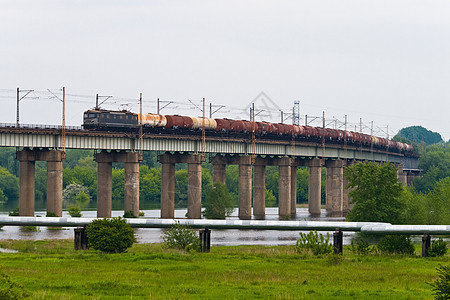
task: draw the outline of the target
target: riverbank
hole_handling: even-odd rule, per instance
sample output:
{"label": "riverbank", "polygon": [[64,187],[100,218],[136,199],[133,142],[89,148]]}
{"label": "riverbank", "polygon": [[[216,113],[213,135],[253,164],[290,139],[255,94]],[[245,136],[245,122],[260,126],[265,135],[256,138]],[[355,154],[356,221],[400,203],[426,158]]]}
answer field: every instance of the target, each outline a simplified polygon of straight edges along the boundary
{"label": "riverbank", "polygon": [[257,298],[268,299],[362,299],[366,298],[387,299],[432,299],[432,289],[427,283],[437,278],[436,266],[450,263],[450,255],[440,258],[421,258],[419,246],[415,256],[381,256],[375,255],[361,256],[353,254],[345,247],[343,257],[330,256],[318,257],[297,254],[292,246],[222,246],[212,247],[211,253],[186,253],[163,248],[161,244],[136,244],[125,254],[103,254],[92,250],[84,251],[73,251],[73,240],[47,240],[43,241],[1,240],[0,248],[18,250],[18,253],[1,253],[0,271],[9,276],[12,281],[23,285],[33,299],[132,299],[201,299],[253,299]]}

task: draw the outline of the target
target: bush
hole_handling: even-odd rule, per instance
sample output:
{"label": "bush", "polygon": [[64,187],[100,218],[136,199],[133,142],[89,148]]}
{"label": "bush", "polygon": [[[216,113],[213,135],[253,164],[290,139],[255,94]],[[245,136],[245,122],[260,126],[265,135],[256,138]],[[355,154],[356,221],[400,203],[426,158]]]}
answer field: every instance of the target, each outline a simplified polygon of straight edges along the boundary
{"label": "bush", "polygon": [[442,238],[438,238],[440,239],[433,241],[428,250],[428,256],[433,257],[443,256],[446,254],[447,250],[447,244]]}
{"label": "bush", "polygon": [[394,254],[403,254],[414,255],[414,246],[410,240],[409,236],[401,235],[385,235],[377,244],[377,249],[383,253]]}
{"label": "bush", "polygon": [[19,299],[23,299],[29,296],[27,292],[24,290],[23,286],[19,284],[12,281],[9,277],[9,276],[4,273],[0,271],[0,299],[11,300]]}
{"label": "bush", "polygon": [[450,299],[450,265],[446,266],[441,266],[437,268],[438,273],[440,278],[431,283],[430,284],[433,288],[435,299]]}
{"label": "bush", "polygon": [[372,252],[373,250],[369,242],[362,240],[360,240],[355,243],[353,239],[351,242],[351,248],[352,252],[361,255],[366,255]]}
{"label": "bush", "polygon": [[197,251],[201,251],[201,243],[199,238],[196,232],[189,227],[184,225],[180,225],[178,221],[177,223],[171,226],[170,228],[163,232],[163,240],[168,248],[172,248],[184,250],[189,250],[191,249]]}
{"label": "bush", "polygon": [[71,217],[80,217],[82,216],[80,207],[78,206],[80,205],[73,204],[68,207],[68,212]]}
{"label": "bush", "polygon": [[141,212],[140,210],[139,215],[141,217],[145,216],[145,214],[142,210]]}
{"label": "bush", "polygon": [[329,242],[330,238],[328,232],[326,239],[323,234],[318,234],[317,231],[310,231],[307,235],[301,232],[299,233],[300,237],[296,243],[295,249],[298,253],[302,253],[306,250],[311,250],[314,255],[328,254],[333,252],[333,246]]}
{"label": "bush", "polygon": [[51,212],[47,212],[46,215],[46,217],[60,217],[56,215],[58,214]]}
{"label": "bush", "polygon": [[13,210],[9,212],[9,216],[19,216],[19,209],[18,207]]}
{"label": "bush", "polygon": [[129,210],[131,211],[126,211],[123,216],[123,218],[136,218],[138,217],[134,215],[133,211]]}
{"label": "bush", "polygon": [[106,219],[98,219],[91,222],[86,228],[86,233],[88,240],[88,247],[108,253],[121,253],[126,251],[136,240],[133,230],[126,220],[120,217],[115,218]]}

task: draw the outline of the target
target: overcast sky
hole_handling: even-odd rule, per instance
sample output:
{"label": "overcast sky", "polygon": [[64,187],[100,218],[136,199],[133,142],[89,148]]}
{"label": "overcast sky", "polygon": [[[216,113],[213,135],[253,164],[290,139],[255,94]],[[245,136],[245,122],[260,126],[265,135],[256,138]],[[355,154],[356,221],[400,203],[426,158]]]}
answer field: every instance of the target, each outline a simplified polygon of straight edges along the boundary
{"label": "overcast sky", "polygon": [[[344,121],[344,114],[353,125],[361,119],[367,127],[373,120],[375,131],[388,127],[391,136],[405,126],[420,125],[440,133],[447,141],[450,137],[450,1],[379,0],[243,1],[70,1],[42,1],[1,0],[0,7],[0,122],[16,122],[15,88],[36,90],[20,102],[20,123],[60,124],[61,103],[49,93],[47,89],[60,96],[59,89],[65,85],[67,95],[67,124],[80,126],[83,111],[94,106],[96,93],[115,96],[104,103],[106,108],[119,109],[119,104],[132,103],[131,109],[136,111],[139,93],[143,92],[145,112],[156,112],[155,98],[174,101],[161,112],[167,114],[201,115],[200,111],[189,103],[188,99],[200,106],[203,96],[208,104],[227,105],[214,116],[235,118],[239,109],[245,109],[262,91],[283,111],[292,112],[294,100],[300,100],[301,116],[321,116],[324,110],[327,118]],[[256,110],[265,109],[263,99],[256,99]]]}

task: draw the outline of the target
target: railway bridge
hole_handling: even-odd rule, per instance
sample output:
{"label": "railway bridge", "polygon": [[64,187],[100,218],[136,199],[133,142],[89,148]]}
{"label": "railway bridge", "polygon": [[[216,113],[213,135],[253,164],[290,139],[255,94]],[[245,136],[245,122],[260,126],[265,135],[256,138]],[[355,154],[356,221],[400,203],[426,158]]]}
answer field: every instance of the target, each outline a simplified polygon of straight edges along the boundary
{"label": "railway bridge", "polygon": [[192,219],[201,218],[201,164],[207,159],[213,164],[213,181],[225,183],[226,165],[235,164],[239,165],[239,202],[238,207],[240,219],[251,219],[253,202],[253,218],[264,219],[265,207],[265,166],[270,165],[279,166],[279,214],[282,219],[295,216],[297,168],[301,166],[309,167],[309,191],[308,200],[309,212],[313,215],[320,215],[321,195],[321,168],[326,167],[326,209],[330,215],[342,215],[350,208],[343,173],[345,167],[359,161],[390,162],[394,163],[398,169],[399,180],[405,185],[411,182],[418,169],[418,156],[411,153],[407,154],[387,148],[376,148],[371,145],[339,143],[326,140],[305,140],[228,136],[206,135],[200,131],[181,134],[174,132],[145,133],[141,136],[136,133],[103,132],[84,130],[80,127],[71,127],[22,125],[18,127],[4,123],[0,128],[0,147],[16,147],[19,164],[19,215],[24,216],[34,216],[35,182],[35,161],[47,161],[47,212],[62,216],[62,163],[65,157],[65,149],[94,149],[97,166],[97,218],[111,217],[112,189],[112,162],[121,162],[125,164],[124,211],[131,211],[137,216],[139,212],[139,176],[140,152],[145,151],[159,151],[158,159],[162,166],[161,189],[161,219],[174,219],[175,179],[175,163],[188,163],[188,218]]}

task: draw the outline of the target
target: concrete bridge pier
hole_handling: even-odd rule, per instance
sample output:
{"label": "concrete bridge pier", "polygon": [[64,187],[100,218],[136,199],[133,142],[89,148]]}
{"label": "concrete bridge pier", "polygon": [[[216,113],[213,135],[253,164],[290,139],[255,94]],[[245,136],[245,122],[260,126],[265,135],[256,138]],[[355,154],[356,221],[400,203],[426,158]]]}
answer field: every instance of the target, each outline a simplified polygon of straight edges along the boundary
{"label": "concrete bridge pier", "polygon": [[278,164],[279,170],[279,217],[283,219],[284,218],[290,218],[291,214],[291,179],[292,181],[291,172],[291,158],[287,157],[284,157],[279,160]]}
{"label": "concrete bridge pier", "polygon": [[327,172],[326,185],[326,208],[328,212],[331,216],[342,216],[344,209],[344,184],[343,186],[344,180],[343,172],[344,168],[344,161],[340,159],[335,160],[326,160],[325,164]]}
{"label": "concrete bridge pier", "polygon": [[188,218],[193,219],[197,219],[201,218],[202,174],[201,164],[205,161],[204,156],[199,154],[174,154],[174,155],[166,153],[159,156],[158,161],[162,164],[161,185],[161,219],[174,219],[175,197],[175,163],[188,163]]}
{"label": "concrete bridge pier", "polygon": [[97,163],[97,218],[110,218],[112,209],[112,162],[103,161],[97,157],[96,159]]}
{"label": "concrete bridge pier", "polygon": [[124,212],[131,211],[137,218],[139,214],[139,156],[137,152],[101,152],[94,155],[97,163],[97,218],[110,218],[112,209],[112,162],[119,162],[124,163],[125,167],[124,190]]}
{"label": "concrete bridge pier", "polygon": [[215,156],[212,160],[211,162],[213,166],[213,173],[212,175],[213,179],[213,183],[217,182],[218,181],[222,183],[222,184],[226,184],[226,164],[224,160],[219,156]]}
{"label": "concrete bridge pier", "polygon": [[265,172],[266,166],[262,158],[256,158],[254,166],[253,189],[253,214],[256,219],[261,219],[261,220],[265,219],[265,193],[266,189],[265,178]]}
{"label": "concrete bridge pier", "polygon": [[188,156],[188,189],[187,193],[188,203],[188,219],[201,219],[201,209],[202,187],[202,167],[201,165],[204,160],[204,156],[197,154],[193,154]]}
{"label": "concrete bridge pier", "polygon": [[165,155],[159,159],[162,166],[161,173],[161,219],[174,219],[175,189],[175,163],[169,161]]}
{"label": "concrete bridge pier", "polygon": [[252,189],[252,157],[247,155],[239,158],[239,202],[238,206],[239,212],[238,210],[239,219],[251,219],[251,211]]}
{"label": "concrete bridge pier", "polygon": [[295,219],[296,215],[297,194],[297,166],[293,164],[291,167],[291,202],[290,215],[291,219]]}
{"label": "concrete bridge pier", "polygon": [[63,153],[59,151],[57,152],[53,152],[51,156],[53,156],[52,160],[47,161],[47,213],[51,213],[59,217],[63,216],[62,215],[62,207],[63,175],[63,168],[61,154]]}
{"label": "concrete bridge pier", "polygon": [[323,159],[315,158],[308,160],[306,164],[309,168],[309,177],[308,200],[308,206],[309,212],[312,216],[316,217],[320,216],[321,212],[321,170],[323,163]]}
{"label": "concrete bridge pier", "polygon": [[127,152],[125,155],[125,163],[124,177],[125,175],[124,184],[124,212],[132,211],[134,216],[139,217],[139,173],[140,175],[139,166],[139,156],[137,152]]}
{"label": "concrete bridge pier", "polygon": [[401,164],[396,164],[397,172],[399,181],[401,182],[403,186],[407,186],[408,182],[408,178],[406,173],[403,170],[403,168]]}
{"label": "concrete bridge pier", "polygon": [[35,208],[35,161],[21,160],[18,154],[19,162],[19,216],[34,216]]}
{"label": "concrete bridge pier", "polygon": [[16,152],[17,159],[19,160],[19,216],[34,216],[35,206],[35,161],[47,161],[47,213],[51,213],[60,217],[62,216],[62,188],[63,184],[62,163],[64,159],[64,152],[57,150],[37,149],[33,150],[27,149]]}

